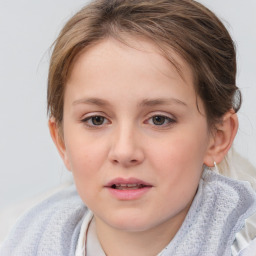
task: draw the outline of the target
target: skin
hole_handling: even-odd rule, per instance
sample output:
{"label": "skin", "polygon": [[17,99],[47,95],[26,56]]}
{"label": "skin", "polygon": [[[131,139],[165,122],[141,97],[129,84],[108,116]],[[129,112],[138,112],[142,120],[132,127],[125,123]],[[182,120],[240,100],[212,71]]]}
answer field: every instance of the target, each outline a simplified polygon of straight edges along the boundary
{"label": "skin", "polygon": [[[217,132],[213,134],[208,127],[202,100],[195,94],[191,69],[184,60],[173,52],[173,56],[182,68],[182,78],[176,70],[159,52],[151,42],[141,39],[129,39],[132,48],[110,38],[94,45],[81,54],[76,60],[66,86],[62,129],[63,139],[58,136],[59,130],[53,118],[49,123],[53,139],[67,168],[72,171],[78,192],[84,202],[94,213],[98,237],[105,252],[109,255],[156,255],[170,242],[182,224],[195,195],[203,168],[203,164],[212,165],[214,160],[222,159],[232,142],[237,128],[236,114],[230,112],[219,126]],[[144,194],[135,200],[120,200],[114,197],[105,186],[108,182],[117,177],[128,178],[132,177],[145,181],[153,186]],[[199,105],[200,113],[196,105],[196,98]]]}

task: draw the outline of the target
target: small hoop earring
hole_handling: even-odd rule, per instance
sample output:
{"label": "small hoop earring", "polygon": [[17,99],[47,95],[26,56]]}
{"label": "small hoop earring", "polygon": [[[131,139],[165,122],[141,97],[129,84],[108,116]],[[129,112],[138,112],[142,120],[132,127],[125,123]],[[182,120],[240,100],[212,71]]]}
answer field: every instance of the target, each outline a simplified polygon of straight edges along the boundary
{"label": "small hoop earring", "polygon": [[220,173],[217,165],[215,161],[214,162],[214,170],[218,175]]}

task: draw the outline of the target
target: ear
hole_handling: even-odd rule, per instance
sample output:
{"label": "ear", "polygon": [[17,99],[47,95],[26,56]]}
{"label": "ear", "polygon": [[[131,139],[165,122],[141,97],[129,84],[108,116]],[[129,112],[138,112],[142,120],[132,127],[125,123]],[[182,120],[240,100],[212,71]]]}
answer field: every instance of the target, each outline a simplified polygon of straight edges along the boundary
{"label": "ear", "polygon": [[48,122],[49,132],[50,130],[51,137],[62,159],[65,165],[68,170],[71,170],[70,165],[69,159],[68,158],[64,141],[64,138],[63,133],[61,129],[62,129],[56,122],[55,118],[51,117]]}
{"label": "ear", "polygon": [[222,118],[221,122],[215,125],[215,131],[211,136],[207,152],[204,159],[204,164],[208,166],[214,166],[214,162],[219,163],[223,160],[228,151],[232,145],[234,139],[236,135],[238,128],[238,121],[237,114],[233,111],[235,110],[231,110],[225,114]]}

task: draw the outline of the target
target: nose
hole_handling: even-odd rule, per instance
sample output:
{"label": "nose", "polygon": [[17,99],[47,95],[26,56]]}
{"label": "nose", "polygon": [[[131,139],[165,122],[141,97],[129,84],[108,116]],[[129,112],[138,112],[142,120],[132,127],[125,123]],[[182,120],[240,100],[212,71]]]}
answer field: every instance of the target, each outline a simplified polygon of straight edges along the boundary
{"label": "nose", "polygon": [[123,126],[116,129],[113,133],[111,144],[111,146],[108,157],[111,162],[116,165],[120,165],[126,168],[127,168],[141,164],[144,160],[144,154],[141,141],[139,137],[140,137],[137,130],[127,125],[123,125]]}

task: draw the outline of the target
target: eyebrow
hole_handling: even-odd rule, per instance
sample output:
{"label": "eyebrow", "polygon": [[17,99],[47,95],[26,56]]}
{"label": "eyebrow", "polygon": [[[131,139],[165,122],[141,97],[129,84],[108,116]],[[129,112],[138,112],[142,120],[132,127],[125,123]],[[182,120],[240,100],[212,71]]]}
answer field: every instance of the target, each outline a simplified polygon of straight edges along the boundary
{"label": "eyebrow", "polygon": [[166,105],[170,105],[177,104],[182,106],[186,106],[188,105],[184,102],[178,99],[174,98],[158,98],[156,99],[144,99],[140,104],[139,102],[139,106],[143,107],[145,106],[149,106]]}
{"label": "eyebrow", "polygon": [[86,104],[95,105],[103,107],[107,105],[111,105],[108,102],[108,101],[98,98],[85,98],[83,99],[76,100],[71,104],[73,105],[82,104]]}
{"label": "eyebrow", "polygon": [[[138,105],[140,107],[151,107],[161,105],[171,105],[175,104],[187,107],[188,105],[184,102],[178,99],[174,98],[158,98],[154,99],[145,99],[141,101]],[[97,98],[85,98],[83,99],[75,100],[72,104],[72,105],[83,104],[96,105],[101,107],[105,107],[106,106],[111,105],[109,102],[103,99]]]}

